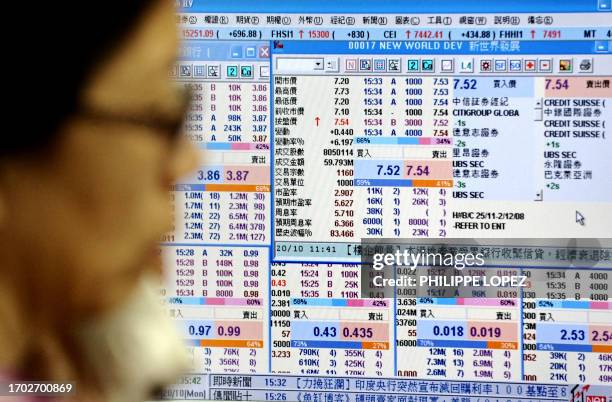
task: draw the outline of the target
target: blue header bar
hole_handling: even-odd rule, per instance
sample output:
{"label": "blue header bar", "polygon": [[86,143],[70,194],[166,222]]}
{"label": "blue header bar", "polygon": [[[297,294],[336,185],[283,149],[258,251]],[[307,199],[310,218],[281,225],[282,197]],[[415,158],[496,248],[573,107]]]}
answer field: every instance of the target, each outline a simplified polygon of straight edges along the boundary
{"label": "blue header bar", "polygon": [[484,13],[564,13],[610,11],[610,0],[537,0],[533,1],[519,0],[494,0],[490,1],[474,0],[335,0],[289,0],[285,1],[277,0],[176,0],[182,12],[221,13],[309,13],[316,14],[327,13],[358,14],[362,13],[431,14]]}
{"label": "blue header bar", "polygon": [[303,41],[291,40],[289,41],[274,41],[272,46],[274,54],[387,54],[408,54],[423,55],[445,54],[456,55],[487,54],[521,55],[540,54],[609,54],[609,49],[602,51],[597,50],[598,41],[497,41],[495,46],[486,41]]}

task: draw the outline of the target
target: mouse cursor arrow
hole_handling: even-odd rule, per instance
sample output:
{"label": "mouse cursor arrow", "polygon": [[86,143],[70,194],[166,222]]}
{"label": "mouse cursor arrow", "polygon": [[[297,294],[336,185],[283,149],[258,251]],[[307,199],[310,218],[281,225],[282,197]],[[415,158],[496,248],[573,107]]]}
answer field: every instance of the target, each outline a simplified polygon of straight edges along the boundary
{"label": "mouse cursor arrow", "polygon": [[578,223],[583,226],[585,225],[585,217],[578,211],[576,211],[575,215],[576,223]]}

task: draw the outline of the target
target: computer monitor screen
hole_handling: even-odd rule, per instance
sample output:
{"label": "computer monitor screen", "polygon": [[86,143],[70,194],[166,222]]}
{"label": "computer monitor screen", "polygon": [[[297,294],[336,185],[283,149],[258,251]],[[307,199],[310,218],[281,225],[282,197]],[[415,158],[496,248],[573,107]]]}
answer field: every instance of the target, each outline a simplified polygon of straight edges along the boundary
{"label": "computer monitor screen", "polygon": [[[274,1],[180,0],[177,18],[181,40],[180,56],[169,75],[192,91],[192,102],[183,130],[202,153],[202,166],[172,187],[176,226],[161,240],[166,274],[163,300],[184,338],[191,357],[191,371],[162,395],[168,399],[299,401],[457,401],[570,400],[600,402],[612,397],[612,280],[612,132],[612,16],[610,0],[458,1]],[[448,267],[455,271],[450,282],[435,273]],[[425,253],[454,261],[425,261]]]}

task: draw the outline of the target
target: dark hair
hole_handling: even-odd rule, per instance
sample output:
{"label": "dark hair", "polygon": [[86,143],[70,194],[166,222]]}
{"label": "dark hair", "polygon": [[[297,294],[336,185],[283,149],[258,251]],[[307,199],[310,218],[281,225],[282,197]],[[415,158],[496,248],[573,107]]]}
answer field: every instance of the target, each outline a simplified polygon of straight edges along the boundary
{"label": "dark hair", "polygon": [[23,9],[24,5],[12,17],[24,17],[12,40],[18,47],[9,60],[18,84],[15,88],[3,94],[10,113],[3,113],[6,125],[8,119],[17,123],[14,132],[5,127],[4,132],[0,134],[0,157],[12,154],[32,151],[49,145],[57,134],[58,128],[77,108],[79,95],[91,71],[104,57],[120,44],[122,38],[129,34],[131,29],[135,29],[139,19],[156,0],[108,0],[96,1],[89,7],[85,7],[85,3],[67,0],[33,2],[31,9]]}

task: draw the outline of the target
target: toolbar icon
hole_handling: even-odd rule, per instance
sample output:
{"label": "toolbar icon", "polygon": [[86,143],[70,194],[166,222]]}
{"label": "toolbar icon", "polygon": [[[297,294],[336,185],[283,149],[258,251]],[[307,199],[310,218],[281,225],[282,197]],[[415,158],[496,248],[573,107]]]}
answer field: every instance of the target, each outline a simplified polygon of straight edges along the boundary
{"label": "toolbar icon", "polygon": [[[601,11],[610,11],[612,7],[612,1],[608,0],[598,0],[598,10]],[[605,402],[605,397],[604,400]]]}
{"label": "toolbar icon", "polygon": [[221,68],[220,70],[220,65],[208,65],[207,68],[207,77],[210,78],[220,78],[220,74]]}
{"label": "toolbar icon", "polygon": [[385,72],[386,70],[386,64],[387,64],[385,59],[375,59],[374,62],[374,71]]}
{"label": "toolbar icon", "polygon": [[233,46],[230,51],[231,58],[242,58],[243,56],[243,51],[242,46]]}
{"label": "toolbar icon", "polygon": [[179,66],[176,64],[174,64],[169,70],[168,72],[169,78],[174,78],[178,77],[179,73]]}
{"label": "toolbar icon", "polygon": [[255,47],[253,46],[249,46],[245,48],[245,57],[248,58],[255,58],[257,55],[257,51]]}
{"label": "toolbar icon", "polygon": [[535,72],[537,67],[537,60],[529,59],[527,60],[525,60],[524,67],[526,72]]}
{"label": "toolbar icon", "polygon": [[240,67],[241,77],[244,78],[253,78],[253,66],[249,65],[243,65]]}
{"label": "toolbar icon", "polygon": [[226,69],[226,76],[229,78],[237,78],[238,76],[238,66],[234,65],[228,65]]}
{"label": "toolbar icon", "polygon": [[483,72],[492,72],[493,70],[493,68],[492,61],[487,59],[485,60],[481,60],[480,63],[480,71]]}
{"label": "toolbar icon", "polygon": [[191,77],[192,75],[192,66],[190,65],[180,65],[180,77]]}
{"label": "toolbar icon", "polygon": [[434,70],[434,60],[432,59],[425,59],[421,60],[421,70],[424,72],[433,72]]}
{"label": "toolbar icon", "polygon": [[472,59],[464,59],[459,61],[459,71],[462,73],[472,73],[474,70],[474,60]]}
{"label": "toolbar icon", "polygon": [[417,59],[409,59],[407,65],[407,71],[412,72],[419,71],[419,60]]}
{"label": "toolbar icon", "polygon": [[355,59],[346,59],[345,63],[345,67],[346,71],[356,71],[357,69],[357,60]]}
{"label": "toolbar icon", "polygon": [[324,70],[330,72],[338,72],[339,70],[339,59],[336,57],[333,57],[329,58],[324,58],[325,64]]}
{"label": "toolbar icon", "polygon": [[612,45],[612,41],[608,42],[609,41],[596,41],[595,44],[595,52],[600,53],[604,53],[608,52],[608,50]]}
{"label": "toolbar icon", "polygon": [[589,73],[593,72],[593,60],[590,58],[584,58],[586,59],[582,59],[578,66],[578,71],[582,73]]}
{"label": "toolbar icon", "polygon": [[193,70],[193,76],[196,77],[206,77],[206,66],[204,65],[194,65]]}
{"label": "toolbar icon", "polygon": [[570,73],[573,71],[572,60],[573,59],[563,59],[559,60],[559,72],[563,72]]}
{"label": "toolbar icon", "polygon": [[539,71],[542,72],[552,72],[552,61],[549,59],[540,59],[539,62]]}
{"label": "toolbar icon", "polygon": [[269,58],[270,56],[270,46],[266,46],[268,45],[264,46],[260,46],[258,49],[258,54],[259,58]]}
{"label": "toolbar icon", "polygon": [[372,60],[370,59],[360,59],[359,62],[359,70],[362,71],[371,71],[372,69]]}
{"label": "toolbar icon", "polygon": [[521,72],[522,70],[522,60],[514,59],[516,60],[510,60],[509,63],[509,71],[514,72]]}
{"label": "toolbar icon", "polygon": [[388,59],[387,63],[388,65],[388,71],[391,72],[401,72],[401,59],[397,58],[393,58],[395,59]]}
{"label": "toolbar icon", "polygon": [[452,59],[443,59],[441,62],[441,71],[444,72],[454,72],[454,60]]}
{"label": "toolbar icon", "polygon": [[507,65],[507,60],[503,59],[496,59],[494,62],[494,71],[497,72],[503,72],[507,71],[508,66]]}

